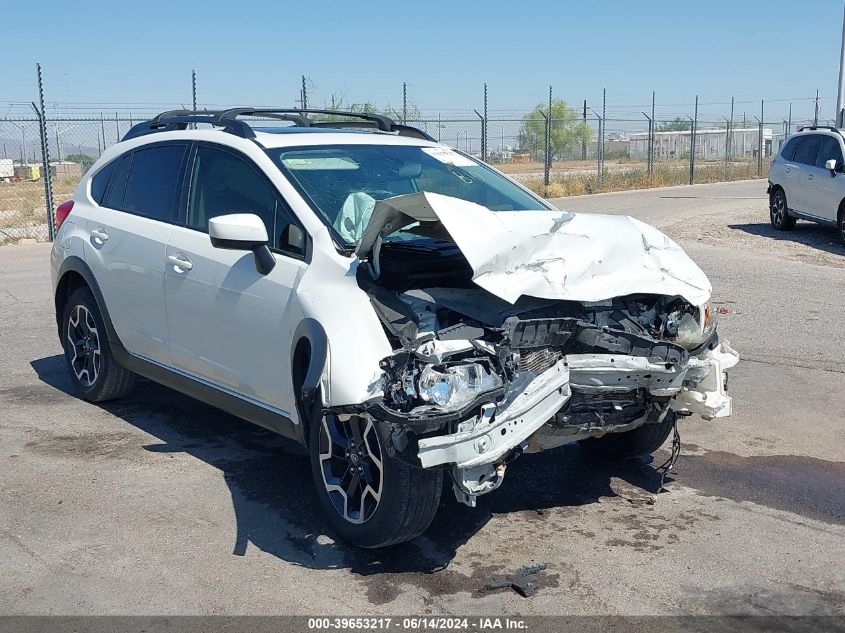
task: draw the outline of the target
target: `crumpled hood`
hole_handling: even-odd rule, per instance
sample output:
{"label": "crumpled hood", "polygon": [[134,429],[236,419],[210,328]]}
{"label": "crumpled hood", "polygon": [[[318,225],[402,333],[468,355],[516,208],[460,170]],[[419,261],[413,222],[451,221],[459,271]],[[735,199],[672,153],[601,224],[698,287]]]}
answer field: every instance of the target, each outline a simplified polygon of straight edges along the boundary
{"label": "crumpled hood", "polygon": [[710,298],[711,286],[705,274],[674,241],[656,229],[631,217],[593,214],[576,214],[564,211],[525,211],[495,212],[478,204],[434,193],[422,192],[389,198],[376,203],[356,252],[362,260],[378,250],[382,238],[416,221],[441,223],[465,256],[473,271],[473,281],[489,292],[511,303],[523,295],[541,298],[589,302],[638,293],[680,296],[694,305],[701,305]]}

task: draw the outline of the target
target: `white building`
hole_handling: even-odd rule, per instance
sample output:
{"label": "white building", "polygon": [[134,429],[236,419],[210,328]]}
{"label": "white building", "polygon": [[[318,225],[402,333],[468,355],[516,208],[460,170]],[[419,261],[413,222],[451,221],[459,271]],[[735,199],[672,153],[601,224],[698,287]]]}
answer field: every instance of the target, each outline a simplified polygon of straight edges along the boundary
{"label": "white building", "polygon": [[[691,135],[690,131],[655,132],[655,160],[680,159],[689,157]],[[704,129],[696,131],[696,157],[705,160],[717,160],[725,158],[725,149],[728,134],[726,129]],[[759,127],[749,127],[747,128],[736,128],[732,130],[731,156],[735,158],[756,157],[759,146]],[[628,153],[631,159],[646,159],[648,152],[648,132],[630,134]],[[763,128],[763,148],[764,156],[770,156],[772,152],[772,142],[773,134],[771,128]]]}

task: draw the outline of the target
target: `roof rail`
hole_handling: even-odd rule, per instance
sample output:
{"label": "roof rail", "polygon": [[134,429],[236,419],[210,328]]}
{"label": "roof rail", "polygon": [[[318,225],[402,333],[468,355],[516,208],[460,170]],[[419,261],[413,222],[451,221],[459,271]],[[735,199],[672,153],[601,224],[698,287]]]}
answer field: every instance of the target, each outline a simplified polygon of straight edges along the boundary
{"label": "roof rail", "polygon": [[842,130],[834,126],[806,125],[808,126],[800,126],[797,131],[800,132],[806,130],[828,130],[836,132],[841,135],[843,134]]}
{"label": "roof rail", "polygon": [[[245,116],[256,116],[289,121],[300,127],[375,129],[379,131],[433,141],[432,137],[417,128],[397,123],[387,116],[378,114],[316,109],[255,108],[242,107],[215,111],[174,110],[163,112],[149,120],[134,125],[124,136],[122,141],[156,132],[187,129],[188,125],[194,123],[202,123],[224,128],[223,131],[248,139],[255,138],[255,133],[248,123],[238,118]],[[360,121],[332,120],[321,120],[315,121],[306,115],[311,114],[352,118]]]}

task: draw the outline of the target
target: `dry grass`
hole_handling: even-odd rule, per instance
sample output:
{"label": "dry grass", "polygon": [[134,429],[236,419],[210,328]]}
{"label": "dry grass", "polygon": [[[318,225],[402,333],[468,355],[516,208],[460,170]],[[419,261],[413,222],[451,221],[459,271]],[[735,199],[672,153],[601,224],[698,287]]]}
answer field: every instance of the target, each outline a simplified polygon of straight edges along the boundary
{"label": "dry grass", "polygon": [[[6,243],[25,238],[47,239],[47,217],[44,190],[44,182],[41,180],[33,182],[24,181],[10,182],[0,182],[0,244]],[[57,205],[70,197],[77,183],[71,179],[53,183],[53,201]]]}
{"label": "dry grass", "polygon": [[[688,162],[673,163],[656,165],[653,174],[649,177],[643,165],[636,168],[627,168],[617,165],[612,169],[606,167],[603,181],[600,186],[595,173],[553,174],[549,186],[544,186],[542,182],[534,178],[525,180],[524,184],[537,193],[548,198],[564,197],[604,192],[621,191],[689,184]],[[726,182],[724,162],[720,162],[697,164],[695,174],[695,183]],[[756,160],[731,163],[728,180],[741,180],[758,178]],[[764,177],[768,170],[768,165],[764,164],[763,171]]]}

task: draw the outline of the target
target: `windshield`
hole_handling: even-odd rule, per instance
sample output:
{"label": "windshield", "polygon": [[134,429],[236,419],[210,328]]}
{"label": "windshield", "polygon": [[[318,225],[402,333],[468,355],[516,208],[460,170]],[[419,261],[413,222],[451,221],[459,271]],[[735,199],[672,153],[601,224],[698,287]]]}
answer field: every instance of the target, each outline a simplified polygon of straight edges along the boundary
{"label": "windshield", "polygon": [[[335,145],[327,146],[268,149],[268,154],[343,242],[352,246],[359,241],[376,201],[400,195],[421,192],[432,192],[476,203],[495,211],[548,210],[543,203],[488,167],[447,147],[427,147],[392,145]],[[409,239],[413,234],[394,234],[393,239]]]}

